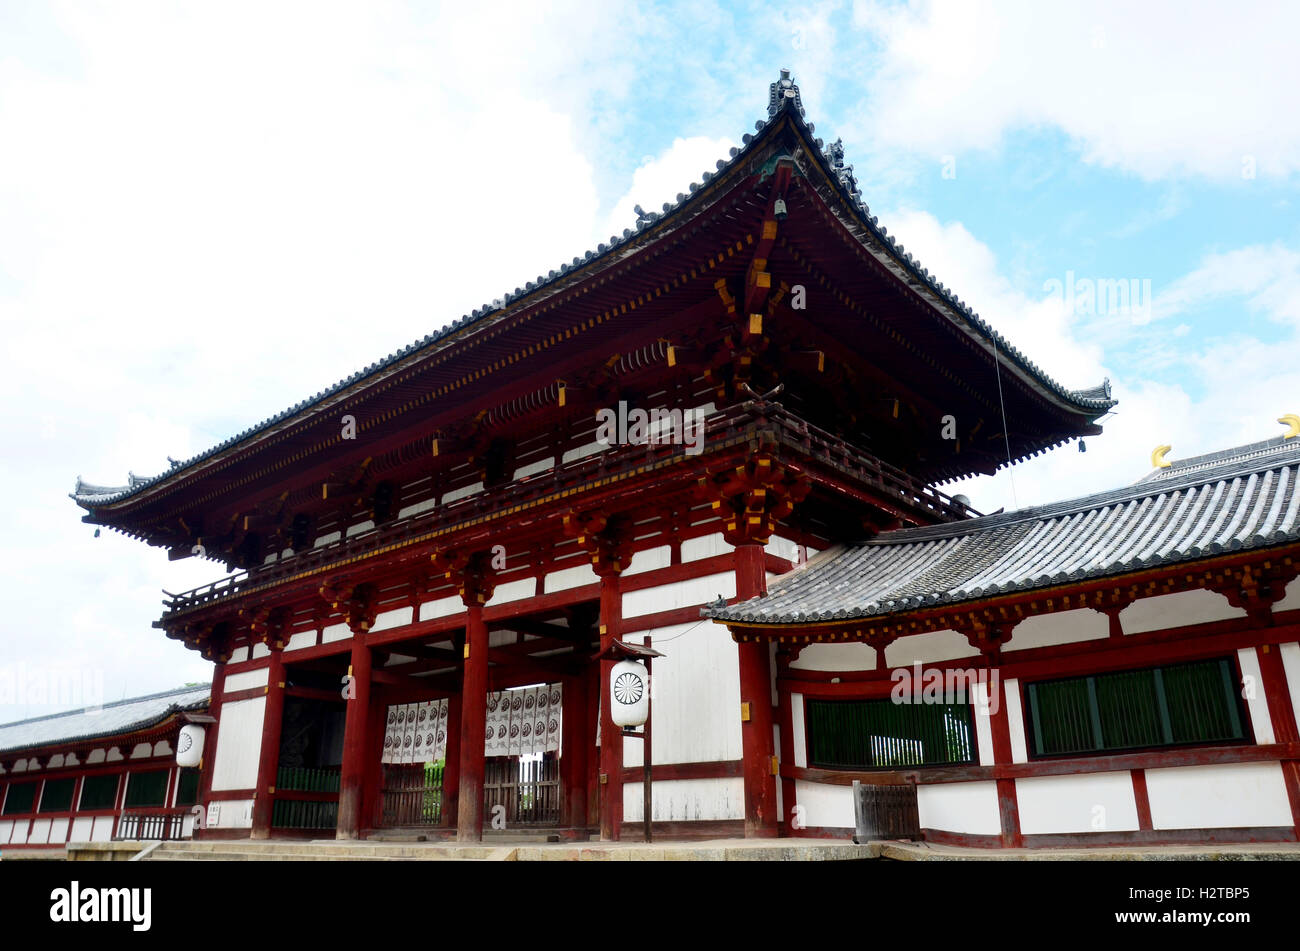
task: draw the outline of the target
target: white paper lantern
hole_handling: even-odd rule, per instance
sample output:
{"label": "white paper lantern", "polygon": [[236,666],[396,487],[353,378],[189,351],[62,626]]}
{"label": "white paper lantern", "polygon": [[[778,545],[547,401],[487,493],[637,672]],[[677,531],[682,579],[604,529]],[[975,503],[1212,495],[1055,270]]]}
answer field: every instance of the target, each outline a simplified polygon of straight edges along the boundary
{"label": "white paper lantern", "polygon": [[196,724],[187,724],[181,728],[177,745],[177,764],[181,767],[199,767],[203,755],[205,732],[203,726]]}
{"label": "white paper lantern", "polygon": [[629,660],[623,660],[614,665],[611,671],[611,717],[614,724],[620,726],[638,726],[645,723],[649,714],[649,687],[647,670],[642,664]]}

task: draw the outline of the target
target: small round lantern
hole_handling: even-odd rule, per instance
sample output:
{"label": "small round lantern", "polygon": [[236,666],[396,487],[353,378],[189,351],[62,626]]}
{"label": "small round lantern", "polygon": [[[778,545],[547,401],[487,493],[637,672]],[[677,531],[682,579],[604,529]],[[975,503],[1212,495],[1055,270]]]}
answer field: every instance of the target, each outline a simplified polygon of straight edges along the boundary
{"label": "small round lantern", "polygon": [[645,723],[649,714],[649,678],[645,667],[639,662],[624,660],[615,664],[611,671],[611,719],[616,726],[639,726]]}
{"label": "small round lantern", "polygon": [[177,765],[181,767],[199,767],[203,755],[205,734],[204,728],[197,724],[187,724],[180,729],[177,745]]}

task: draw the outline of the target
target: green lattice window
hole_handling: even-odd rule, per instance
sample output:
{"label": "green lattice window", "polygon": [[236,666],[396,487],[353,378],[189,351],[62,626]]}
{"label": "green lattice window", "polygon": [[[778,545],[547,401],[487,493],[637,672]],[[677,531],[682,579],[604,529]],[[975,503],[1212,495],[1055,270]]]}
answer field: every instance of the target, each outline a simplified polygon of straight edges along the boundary
{"label": "green lattice window", "polygon": [[133,773],[129,775],[124,807],[131,808],[161,806],[165,805],[169,770],[163,769],[154,771]]}
{"label": "green lattice window", "polygon": [[1226,658],[1029,684],[1026,688],[1030,739],[1035,756],[1071,755],[1197,744],[1236,742],[1247,739],[1237,693],[1238,678],[1230,661]]}
{"label": "green lattice window", "polygon": [[83,783],[82,791],[77,811],[106,810],[115,808],[119,781],[122,774],[100,774],[86,777]]}
{"label": "green lattice window", "polygon": [[867,770],[903,767],[967,764],[975,762],[976,751],[970,704],[966,703],[935,703],[903,704],[883,699],[863,701],[831,701],[809,700],[806,704],[809,765],[817,768]]}
{"label": "green lattice window", "polygon": [[178,784],[176,806],[185,806],[197,804],[198,799],[200,774],[198,768],[182,768],[178,778]]}
{"label": "green lattice window", "polygon": [[10,785],[4,802],[3,815],[11,815],[29,813],[33,810],[38,783],[32,782],[14,783]]}
{"label": "green lattice window", "polygon": [[46,781],[42,789],[39,809],[40,813],[63,812],[70,811],[76,780],[71,778]]}

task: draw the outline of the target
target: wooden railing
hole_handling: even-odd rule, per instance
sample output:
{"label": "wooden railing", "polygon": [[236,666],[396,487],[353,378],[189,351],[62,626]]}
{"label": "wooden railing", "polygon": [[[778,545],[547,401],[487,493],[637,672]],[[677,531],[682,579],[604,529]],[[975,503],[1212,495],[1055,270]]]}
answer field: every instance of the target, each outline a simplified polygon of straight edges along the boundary
{"label": "wooden railing", "polygon": [[158,811],[137,811],[123,812],[118,822],[117,831],[114,837],[117,840],[179,840],[185,838],[185,821],[192,817],[192,811],[188,809],[169,809]]}
{"label": "wooden railing", "polygon": [[336,766],[315,768],[299,767],[278,767],[277,782],[272,811],[272,828],[302,830],[325,830],[336,828],[341,768]]}
{"label": "wooden railing", "polygon": [[873,840],[921,839],[917,793],[915,784],[885,785],[870,784],[855,780],[852,785],[855,820],[854,842],[863,843]]}
{"label": "wooden railing", "polygon": [[[679,455],[686,459],[686,446],[670,443],[650,443],[639,445],[617,445],[542,473],[522,478],[384,525],[244,571],[179,594],[163,591],[168,614],[189,611],[236,594],[248,587],[269,583],[344,560],[353,560],[375,550],[482,517],[487,511],[503,511],[571,489],[590,485],[616,473]],[[936,521],[952,521],[980,514],[973,509],[897,468],[786,411],[780,404],[751,401],[731,406],[707,418],[703,453],[724,451],[766,432],[778,443],[843,474],[855,482]]]}
{"label": "wooden railing", "polygon": [[383,769],[382,804],[382,824],[386,827],[417,826],[435,826],[441,824],[443,796],[442,784],[444,767],[440,762],[435,764],[385,765]]}

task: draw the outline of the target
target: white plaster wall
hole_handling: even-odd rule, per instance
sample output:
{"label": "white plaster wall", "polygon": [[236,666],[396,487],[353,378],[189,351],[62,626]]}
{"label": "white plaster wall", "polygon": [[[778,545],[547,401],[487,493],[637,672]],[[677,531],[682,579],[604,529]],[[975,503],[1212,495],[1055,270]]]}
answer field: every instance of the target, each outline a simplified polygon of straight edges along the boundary
{"label": "white plaster wall", "polygon": [[624,592],[622,596],[622,618],[627,619],[647,614],[713,602],[720,594],[726,598],[735,597],[735,571],[729,571],[636,591]]}
{"label": "white plaster wall", "polygon": [[8,844],[15,824],[13,820],[0,821],[0,845]]}
{"label": "white plaster wall", "polygon": [[468,497],[483,491],[483,484],[481,481],[455,489],[443,494],[441,501],[446,504]]}
{"label": "white plaster wall", "polygon": [[547,574],[544,580],[544,593],[550,593],[569,589],[599,582],[599,578],[590,564],[586,563],[555,571]]}
{"label": "white plaster wall", "polygon": [[348,527],[346,533],[347,537],[351,538],[357,535],[374,529],[375,524],[371,519]]}
{"label": "white plaster wall", "polygon": [[91,841],[110,841],[112,837],[112,833],[115,820],[115,816],[101,816],[95,817],[90,838]]}
{"label": "white plaster wall", "polygon": [[[465,605],[459,595],[451,595],[422,603],[420,607],[420,619],[424,621],[453,615],[466,611]],[[347,630],[345,624],[343,629]]]}
{"label": "white plaster wall", "polygon": [[1131,831],[1139,829],[1136,801],[1130,771],[1117,771],[1090,774],[1020,778],[1015,781],[1021,830],[1025,834],[1077,833]]}
{"label": "white plaster wall", "polygon": [[593,442],[569,450],[563,453],[562,458],[562,464],[566,464],[573,461],[578,460],[602,451],[611,447],[599,442]]}
{"label": "white plaster wall", "polygon": [[229,663],[239,663],[248,659],[248,648],[246,647],[240,647],[232,651]]}
{"label": "white plaster wall", "polygon": [[269,656],[270,651],[266,644],[256,643],[251,646],[250,659],[258,659]]}
{"label": "white plaster wall", "polygon": [[410,517],[430,510],[434,508],[439,504],[439,500],[435,497],[431,497],[426,500],[403,507],[399,510],[397,518],[402,519]]}
{"label": "white plaster wall", "polygon": [[791,728],[794,765],[801,768],[807,768],[806,730],[804,720],[804,696],[800,693],[792,693],[790,697],[791,709]]}
{"label": "white plaster wall", "polygon": [[671,564],[671,546],[666,545],[635,552],[628,566],[623,573],[623,577],[667,567]]}
{"label": "white plaster wall", "polygon": [[319,547],[331,544],[338,541],[342,538],[342,533],[338,530],[319,536],[313,541],[313,547]]}
{"label": "white plaster wall", "polygon": [[1101,639],[1109,637],[1109,620],[1106,615],[1091,609],[1079,609],[1052,614],[1034,616],[1020,621],[1015,627],[1011,638],[1004,648],[1006,652]]}
{"label": "white plaster wall", "polygon": [[33,819],[30,832],[27,839],[27,843],[31,845],[43,844],[47,843],[50,831],[51,819]]}
{"label": "white plaster wall", "polygon": [[352,632],[346,623],[337,623],[323,627],[321,639],[322,643],[327,643],[351,638]]}
{"label": "white plaster wall", "polygon": [[1231,606],[1224,595],[1201,589],[1140,599],[1127,607],[1119,615],[1124,634],[1131,634],[1248,616],[1245,611]]}
{"label": "white plaster wall", "polygon": [[370,629],[371,633],[411,624],[413,620],[414,609],[409,606],[383,612],[377,615],[374,623]]}
{"label": "white plaster wall", "polygon": [[66,843],[68,840],[68,828],[69,820],[66,818],[56,818],[51,821],[49,829],[49,836],[48,841],[51,843]]}
{"label": "white plaster wall", "polygon": [[794,669],[826,671],[867,671],[875,669],[876,655],[874,648],[862,643],[815,644],[805,647],[791,666]]}
{"label": "white plaster wall", "polygon": [[978,782],[923,785],[918,787],[918,808],[921,827],[931,829],[970,834],[999,835],[1001,831],[999,806],[995,781],[980,781]]}
{"label": "white plaster wall", "polygon": [[952,630],[944,630],[902,637],[885,647],[885,665],[890,668],[910,665],[916,662],[929,663],[974,656],[980,654],[963,634]]}
{"label": "white plaster wall", "polygon": [[516,480],[547,471],[554,468],[555,462],[554,456],[547,457],[517,468],[515,470],[512,478]]}
{"label": "white plaster wall", "polygon": [[1269,699],[1264,687],[1256,649],[1251,647],[1238,650],[1238,656],[1243,685],[1242,692],[1249,711],[1256,743],[1261,744],[1270,744],[1276,742],[1269,707]]}
{"label": "white plaster wall", "polygon": [[1028,763],[1026,728],[1018,679],[1012,678],[1002,682],[1003,698],[1007,711],[1011,750],[1013,763]]}
{"label": "white plaster wall", "polygon": [[1284,611],[1300,609],[1300,577],[1291,581],[1285,590],[1285,594],[1282,600],[1273,605],[1272,609],[1274,613]]}
{"label": "white plaster wall", "polygon": [[733,546],[724,541],[722,533],[716,533],[685,540],[681,543],[681,558],[684,563],[727,553],[733,550]]}
{"label": "white plaster wall", "polygon": [[[91,840],[94,821],[93,817],[79,817],[74,820],[69,842],[86,842]],[[3,833],[0,831],[0,841],[3,841]]]}
{"label": "white plaster wall", "polygon": [[[658,764],[739,760],[742,756],[738,655],[737,646],[724,626],[711,622],[703,624],[685,624],[651,630],[652,646],[667,655],[652,662],[651,703],[653,761]],[[626,740],[623,745],[625,766],[641,766],[643,753],[641,740]],[[643,643],[645,631],[625,634],[622,639],[629,643]]]}
{"label": "white plaster wall", "polygon": [[256,669],[228,675],[225,681],[224,693],[228,694],[247,689],[267,686],[269,675],[269,667],[263,667]]}
{"label": "white plaster wall", "polygon": [[502,604],[533,597],[536,592],[537,581],[535,577],[530,577],[512,581],[499,585],[495,589],[492,597],[484,605],[489,606]]}
{"label": "white plaster wall", "polygon": [[285,648],[286,651],[291,651],[309,647],[315,646],[317,638],[317,632],[313,630],[297,632],[291,636]]}
{"label": "white plaster wall", "polygon": [[256,784],[262,725],[265,709],[265,696],[221,705],[216,754],[213,769],[212,790],[252,789]]}
{"label": "white plaster wall", "polygon": [[1288,688],[1289,699],[1294,713],[1298,722],[1300,722],[1300,643],[1288,643],[1280,646],[1281,655]]}
{"label": "white plaster wall", "polygon": [[814,783],[795,780],[795,801],[803,813],[802,822],[806,827],[818,827],[855,829],[855,819],[851,786]]}
{"label": "white plaster wall", "polygon": [[130,755],[130,759],[145,758],[151,757],[153,754],[152,744],[148,743],[140,743],[135,745]]}
{"label": "white plaster wall", "polygon": [[251,828],[252,822],[251,811],[252,813],[253,800],[240,800],[220,801],[219,806],[219,814],[216,823],[210,824],[208,828],[231,829],[244,829]]}
{"label": "white plaster wall", "polygon": [[1280,763],[1270,762],[1150,769],[1145,771],[1153,825],[1157,829],[1289,826],[1293,823]]}
{"label": "white plaster wall", "polygon": [[[657,780],[652,783],[652,821],[684,821],[744,819],[744,800],[743,777],[687,780]],[[626,828],[627,823],[644,821],[642,782],[630,782],[623,785],[625,838],[635,836]]]}

